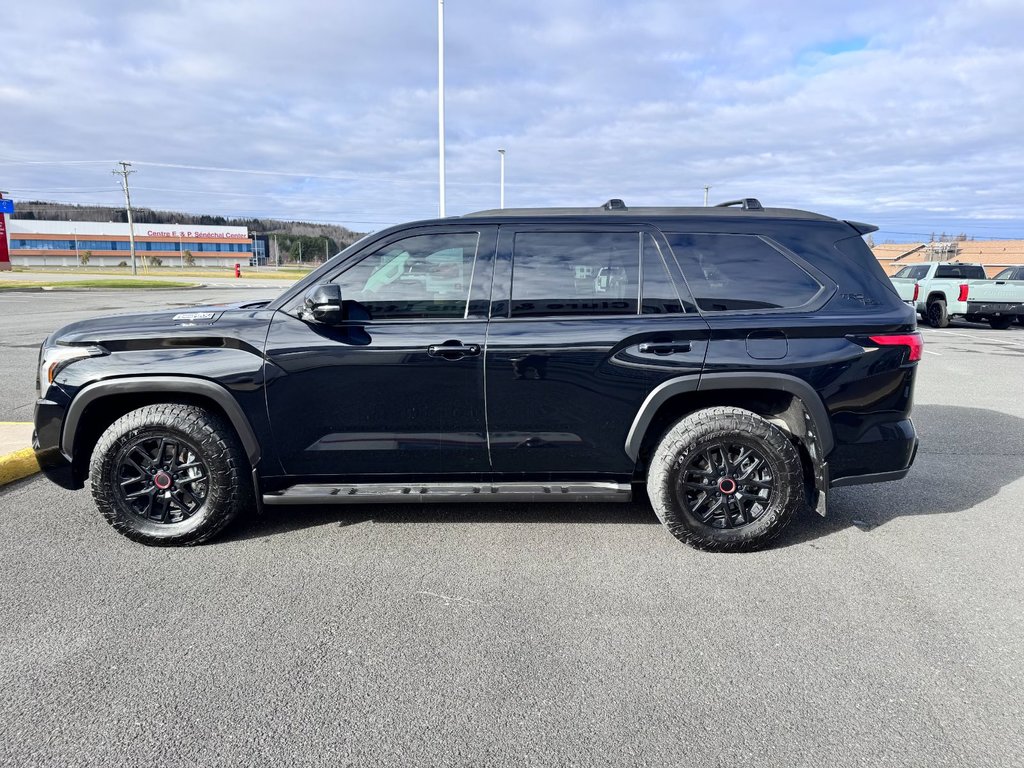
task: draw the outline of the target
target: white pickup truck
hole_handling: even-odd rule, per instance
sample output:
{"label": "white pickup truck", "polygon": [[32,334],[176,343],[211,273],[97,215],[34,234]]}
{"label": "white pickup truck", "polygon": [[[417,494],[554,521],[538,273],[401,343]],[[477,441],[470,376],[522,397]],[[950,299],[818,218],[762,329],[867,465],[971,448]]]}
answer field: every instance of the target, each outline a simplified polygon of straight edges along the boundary
{"label": "white pickup truck", "polygon": [[914,305],[919,314],[933,327],[945,328],[952,316],[960,316],[972,322],[988,322],[994,329],[1006,329],[1020,316],[1024,316],[1024,280],[987,279],[983,265],[955,262],[928,262],[905,266],[890,278],[900,297],[906,302]]}

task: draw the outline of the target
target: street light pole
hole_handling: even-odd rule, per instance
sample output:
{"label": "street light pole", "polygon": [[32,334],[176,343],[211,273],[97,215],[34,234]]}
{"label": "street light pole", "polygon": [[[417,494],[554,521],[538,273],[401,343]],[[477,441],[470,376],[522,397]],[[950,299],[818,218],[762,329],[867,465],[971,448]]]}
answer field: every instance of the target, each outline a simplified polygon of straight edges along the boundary
{"label": "street light pole", "polygon": [[444,104],[444,0],[438,0],[438,111],[439,133],[439,215],[442,219],[446,216],[445,163],[445,127]]}
{"label": "street light pole", "polygon": [[709,189],[712,187],[709,185],[704,185],[704,207],[708,207],[708,195]]}
{"label": "street light pole", "polygon": [[500,156],[500,208],[505,209],[505,159],[506,149],[497,149]]}

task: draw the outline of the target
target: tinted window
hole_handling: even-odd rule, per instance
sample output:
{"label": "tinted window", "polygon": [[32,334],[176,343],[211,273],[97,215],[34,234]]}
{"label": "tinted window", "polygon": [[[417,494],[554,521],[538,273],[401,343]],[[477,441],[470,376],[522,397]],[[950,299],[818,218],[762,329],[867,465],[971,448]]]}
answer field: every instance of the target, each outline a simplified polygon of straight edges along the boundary
{"label": "tinted window", "polygon": [[999,272],[993,279],[1002,280],[1019,280],[1024,278],[1024,269],[1016,268],[1008,268]]}
{"label": "tinted window", "polygon": [[342,299],[357,301],[368,311],[372,319],[443,318],[460,318],[464,316],[479,235],[473,232],[422,235],[406,238],[384,246],[361,260],[333,281],[342,285]]}
{"label": "tinted window", "polygon": [[726,311],[801,307],[811,301],[823,287],[818,282],[781,252],[759,238],[751,235],[684,234],[665,233],[698,305],[703,311]]}
{"label": "tinted window", "polygon": [[959,265],[939,265],[936,269],[935,278],[953,278],[976,279],[986,279],[986,274],[982,266]]}
{"label": "tinted window", "polygon": [[511,298],[511,317],[582,315],[636,314],[639,288],[640,237],[637,233],[533,232],[516,233],[514,240]]}
{"label": "tinted window", "polygon": [[901,269],[893,276],[897,278],[907,278],[917,280],[925,278],[929,268],[927,265],[922,265],[918,266],[908,266]]}
{"label": "tinted window", "polygon": [[643,234],[643,275],[642,314],[666,314],[683,313],[683,308],[676,290],[672,282],[660,248],[655,240],[648,234]]}

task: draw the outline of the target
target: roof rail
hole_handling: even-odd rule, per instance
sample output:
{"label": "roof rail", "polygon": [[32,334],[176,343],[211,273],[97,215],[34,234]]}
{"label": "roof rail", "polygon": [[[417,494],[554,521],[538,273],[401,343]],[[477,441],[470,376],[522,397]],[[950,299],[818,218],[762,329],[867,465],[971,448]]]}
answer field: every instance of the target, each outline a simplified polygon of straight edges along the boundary
{"label": "roof rail", "polygon": [[764,209],[759,200],[755,198],[744,198],[736,200],[730,201],[717,204],[715,207],[728,207],[739,206],[743,208],[743,210],[763,211]]}
{"label": "roof rail", "polygon": [[629,210],[622,199],[612,198],[601,206],[605,210],[624,210],[622,211]]}

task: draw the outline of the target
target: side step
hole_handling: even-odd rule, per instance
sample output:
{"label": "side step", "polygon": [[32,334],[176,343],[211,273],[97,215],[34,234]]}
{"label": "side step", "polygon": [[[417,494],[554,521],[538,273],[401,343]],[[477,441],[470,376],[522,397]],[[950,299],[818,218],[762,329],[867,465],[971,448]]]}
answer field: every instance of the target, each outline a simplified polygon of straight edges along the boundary
{"label": "side step", "polygon": [[482,483],[360,484],[345,485],[319,484],[296,485],[279,492],[263,494],[263,504],[280,505],[375,503],[509,502],[517,501],[530,502],[629,502],[632,497],[631,485],[606,482],[542,483],[515,482],[498,484]]}

